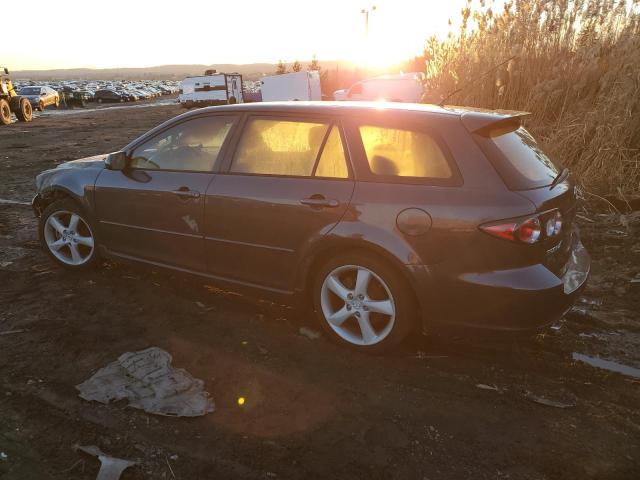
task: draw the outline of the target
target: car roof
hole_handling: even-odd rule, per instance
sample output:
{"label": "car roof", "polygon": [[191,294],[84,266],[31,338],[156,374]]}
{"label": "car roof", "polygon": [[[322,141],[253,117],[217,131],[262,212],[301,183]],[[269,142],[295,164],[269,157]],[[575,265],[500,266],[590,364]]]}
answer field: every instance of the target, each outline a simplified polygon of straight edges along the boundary
{"label": "car roof", "polygon": [[207,107],[193,111],[191,113],[230,111],[243,111],[276,113],[283,112],[328,114],[353,113],[365,113],[372,110],[401,112],[420,112],[434,114],[460,115],[460,112],[435,105],[410,103],[390,102],[342,101],[285,101],[281,102],[261,102]]}
{"label": "car roof", "polygon": [[369,113],[373,110],[377,111],[400,112],[434,115],[438,115],[463,118],[468,122],[473,121],[473,129],[511,117],[524,117],[528,112],[501,110],[491,110],[472,107],[450,106],[443,106],[428,104],[370,101],[287,101],[285,102],[262,102],[215,106],[193,110],[180,117],[184,117],[204,113],[227,112],[285,113],[330,114],[364,114]]}
{"label": "car roof", "polygon": [[124,151],[152,136],[158,132],[176,123],[206,114],[225,113],[240,113],[244,112],[269,114],[280,113],[331,115],[350,114],[370,114],[373,110],[399,113],[403,112],[412,114],[447,117],[453,119],[459,118],[469,131],[478,130],[496,122],[502,121],[510,117],[521,117],[525,112],[514,112],[491,110],[486,110],[475,108],[442,106],[426,104],[391,102],[337,101],[291,101],[287,102],[262,102],[204,107],[189,111],[170,119],[133,141],[124,148]]}

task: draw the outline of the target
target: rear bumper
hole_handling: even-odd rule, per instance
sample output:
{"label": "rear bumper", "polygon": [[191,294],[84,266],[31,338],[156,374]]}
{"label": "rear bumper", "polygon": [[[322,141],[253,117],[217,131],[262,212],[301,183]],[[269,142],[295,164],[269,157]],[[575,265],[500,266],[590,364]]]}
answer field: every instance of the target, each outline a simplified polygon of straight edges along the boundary
{"label": "rear bumper", "polygon": [[545,266],[540,264],[519,268],[486,272],[465,273],[452,278],[433,272],[432,285],[437,294],[435,307],[431,308],[424,304],[426,322],[504,330],[527,330],[539,328],[561,318],[571,306],[580,292],[585,287],[590,271],[590,256],[581,241],[578,230],[574,228],[571,235],[571,248],[569,258],[558,276]]}

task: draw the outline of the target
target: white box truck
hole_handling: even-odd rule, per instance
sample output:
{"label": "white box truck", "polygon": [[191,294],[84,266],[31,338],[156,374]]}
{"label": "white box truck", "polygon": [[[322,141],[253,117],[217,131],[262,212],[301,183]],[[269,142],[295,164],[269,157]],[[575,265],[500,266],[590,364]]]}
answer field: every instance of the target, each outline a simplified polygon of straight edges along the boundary
{"label": "white box truck", "polygon": [[178,98],[181,105],[187,108],[240,103],[243,103],[242,78],[241,74],[235,73],[228,74],[222,73],[216,73],[214,69],[213,71],[206,71],[204,76],[187,77],[180,83],[180,93]]}
{"label": "white box truck", "polygon": [[271,101],[320,101],[322,98],[320,84],[320,77],[318,71],[302,71],[285,74],[269,76],[263,77],[261,87],[262,101],[266,102]]}

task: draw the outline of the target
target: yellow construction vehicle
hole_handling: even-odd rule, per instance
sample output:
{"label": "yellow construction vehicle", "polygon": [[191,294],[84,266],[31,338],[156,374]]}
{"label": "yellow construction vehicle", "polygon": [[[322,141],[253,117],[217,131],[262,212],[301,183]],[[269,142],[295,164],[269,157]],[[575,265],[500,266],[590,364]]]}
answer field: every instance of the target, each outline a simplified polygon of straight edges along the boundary
{"label": "yellow construction vehicle", "polygon": [[24,122],[30,122],[33,117],[32,105],[27,98],[19,96],[15,90],[11,81],[8,76],[9,70],[5,67],[0,75],[0,124],[7,125],[11,123],[11,113],[15,113],[18,120]]}

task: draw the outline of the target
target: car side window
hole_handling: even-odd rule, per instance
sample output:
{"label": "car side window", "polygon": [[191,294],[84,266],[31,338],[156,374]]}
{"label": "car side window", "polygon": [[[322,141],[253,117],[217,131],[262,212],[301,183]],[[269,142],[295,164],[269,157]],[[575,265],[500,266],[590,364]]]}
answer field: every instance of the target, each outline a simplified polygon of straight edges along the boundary
{"label": "car side window", "polygon": [[319,153],[330,125],[329,123],[317,123],[309,121],[298,121],[292,120],[252,118],[247,123],[237,148],[231,168],[231,172],[236,173],[291,176],[311,176]]}
{"label": "car side window", "polygon": [[348,178],[349,174],[346,158],[340,132],[338,127],[334,125],[331,130],[323,148],[315,173],[315,177],[340,178]]}
{"label": "car side window", "polygon": [[131,167],[142,169],[174,170],[208,172],[212,170],[220,152],[222,146],[235,120],[233,116],[208,116],[186,121],[171,128],[135,148],[131,155]]}
{"label": "car side window", "polygon": [[444,153],[437,141],[426,132],[367,125],[360,125],[359,130],[370,170],[374,175],[442,179],[449,179],[453,177],[453,173]]}

